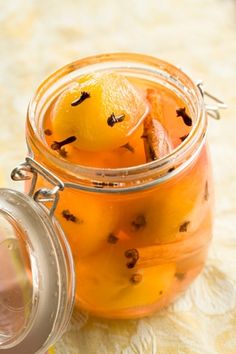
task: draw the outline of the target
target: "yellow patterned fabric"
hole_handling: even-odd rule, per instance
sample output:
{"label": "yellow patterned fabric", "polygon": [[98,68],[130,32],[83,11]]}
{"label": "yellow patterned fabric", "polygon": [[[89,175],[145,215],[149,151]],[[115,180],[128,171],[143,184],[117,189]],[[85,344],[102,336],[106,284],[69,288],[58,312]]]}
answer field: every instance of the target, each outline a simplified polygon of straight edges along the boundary
{"label": "yellow patterned fabric", "polygon": [[171,306],[148,318],[126,321],[104,320],[92,317],[85,313],[81,313],[77,321],[72,320],[69,330],[50,352],[59,354],[236,354],[236,207],[236,89],[236,2],[232,0],[200,0],[196,1],[156,0],[66,0],[14,0],[1,2],[0,25],[0,169],[6,180],[5,186],[20,188],[19,184],[11,182],[8,176],[12,168],[24,159],[26,152],[24,129],[27,104],[36,86],[49,74],[61,66],[78,58],[102,52],[125,51],[140,52],[157,56],[184,68],[194,78],[203,80],[208,90],[223,98],[229,106],[221,121],[210,121],[209,130],[209,138],[215,175],[216,207],[214,236],[207,265],[202,273],[183,296]]}

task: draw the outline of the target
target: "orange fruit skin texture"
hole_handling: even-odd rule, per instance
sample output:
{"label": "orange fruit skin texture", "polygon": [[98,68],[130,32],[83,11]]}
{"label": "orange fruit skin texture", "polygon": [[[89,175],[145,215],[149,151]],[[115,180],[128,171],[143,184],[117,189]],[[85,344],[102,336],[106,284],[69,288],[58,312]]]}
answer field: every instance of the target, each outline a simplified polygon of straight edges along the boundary
{"label": "orange fruit skin texture", "polygon": [[[150,314],[168,304],[191,283],[203,267],[207,255],[208,241],[212,228],[212,208],[213,196],[211,170],[207,147],[204,147],[201,153],[191,165],[182,172],[168,181],[149,189],[133,193],[115,194],[91,192],[67,189],[62,192],[56,212],[57,217],[69,241],[73,253],[77,277],[76,300],[76,308],[86,310],[98,316],[112,318],[132,318]],[[107,72],[104,76],[86,77],[67,92],[63,93],[48,114],[45,121],[45,128],[50,128],[54,134],[46,139],[47,143],[74,135],[78,138],[76,142],[66,147],[68,161],[96,167],[119,167],[130,166],[146,162],[144,145],[142,137],[143,125],[140,119],[146,110],[146,96],[148,97],[150,118],[158,121],[173,147],[178,146],[181,142],[180,137],[189,134],[190,130],[176,114],[176,109],[185,106],[181,100],[160,88],[148,90],[133,88],[129,81]],[[133,268],[127,267],[127,258],[124,253],[130,249],[137,249],[140,256]],[[113,112],[117,114],[124,114],[127,119],[111,128],[107,124],[107,117]],[[75,108],[71,106],[71,102],[78,98],[78,92],[90,90],[91,97]],[[120,146],[129,142],[134,148],[134,153]],[[35,158],[40,161],[43,157],[35,151]],[[65,217],[65,210],[72,215],[72,220]],[[38,187],[46,184],[39,178]],[[115,96],[104,94],[109,89]],[[185,246],[181,246],[183,242],[188,242]],[[81,115],[87,119],[81,120]]]}
{"label": "orange fruit skin texture", "polygon": [[[54,132],[56,140],[61,140],[71,136],[76,136],[77,140],[73,145],[77,148],[87,151],[105,151],[117,148],[126,143],[128,139],[141,123],[148,110],[148,106],[146,101],[141,92],[137,89],[123,76],[116,73],[99,73],[84,77],[70,88],[64,91],[56,101],[52,114],[52,128]],[[124,115],[124,120],[114,125],[113,127],[109,126],[107,120],[113,114],[116,116]],[[81,96],[81,92],[87,92],[91,96],[75,107],[70,104]]]}
{"label": "orange fruit skin texture", "polygon": [[[150,127],[150,133],[153,137],[152,141],[157,150],[157,154],[158,158],[163,157],[182,142],[180,137],[188,135],[191,129],[184,124],[181,118],[176,117],[176,110],[181,107],[184,107],[184,103],[177,97],[162,87],[151,86],[147,89],[147,83],[135,82],[132,77],[132,87],[135,86],[141,100],[145,102],[146,109],[148,114],[145,116],[152,120]],[[146,132],[141,118],[141,124],[125,138],[124,146],[119,139],[120,146],[101,151],[99,150],[90,151],[78,148],[79,140],[62,148],[66,151],[66,159],[72,163],[93,167],[104,168],[117,168],[133,166],[143,164],[147,162],[145,142],[144,136]],[[74,134],[74,130],[67,130],[65,121],[74,118],[65,112],[66,110],[62,104],[63,100],[67,100],[66,106],[74,115],[78,108],[90,103],[90,116],[93,117],[97,116],[93,112],[93,101],[91,96],[77,107],[71,107],[71,102],[80,96],[79,83],[70,84],[70,90],[63,93],[56,99],[46,112],[44,123],[44,128],[51,130],[53,134],[44,138],[49,146],[55,141],[60,141]],[[105,131],[101,132],[102,126],[100,126],[100,135],[105,139],[110,139],[110,133],[116,133],[115,129],[121,128],[124,121],[113,126],[112,128],[105,124]],[[80,85],[84,82],[91,82],[91,76],[80,78]],[[71,91],[75,85],[77,94],[71,98]],[[90,123],[89,129],[94,131],[92,119],[87,118]],[[127,80],[122,77],[122,82],[131,85],[131,79]],[[63,106],[59,111],[55,108],[61,105]],[[133,150],[127,149],[126,143]],[[99,136],[96,131],[95,137]],[[108,138],[105,137],[108,133]]]}

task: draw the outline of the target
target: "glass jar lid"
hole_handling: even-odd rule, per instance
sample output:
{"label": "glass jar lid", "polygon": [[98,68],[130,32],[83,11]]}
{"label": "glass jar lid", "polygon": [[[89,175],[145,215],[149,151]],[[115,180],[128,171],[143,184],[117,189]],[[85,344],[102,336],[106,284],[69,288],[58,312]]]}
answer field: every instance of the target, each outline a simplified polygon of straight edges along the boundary
{"label": "glass jar lid", "polygon": [[59,225],[53,216],[49,215],[48,209],[27,195],[10,189],[0,189],[0,257],[1,261],[0,274],[0,352],[12,354],[32,354],[45,352],[62,334],[70,320],[74,298],[74,275],[72,255],[64,235]]}

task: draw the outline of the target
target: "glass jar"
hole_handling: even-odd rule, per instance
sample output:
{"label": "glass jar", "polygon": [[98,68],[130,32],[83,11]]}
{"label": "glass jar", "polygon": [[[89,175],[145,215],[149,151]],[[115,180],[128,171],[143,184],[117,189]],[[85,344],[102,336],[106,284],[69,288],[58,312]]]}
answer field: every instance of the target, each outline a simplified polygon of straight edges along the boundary
{"label": "glass jar", "polygon": [[[23,230],[12,228],[14,249],[18,252],[18,267],[11,265],[4,279],[11,278],[22,298],[12,300],[15,307],[18,300],[20,306],[19,325],[13,323],[11,310],[7,316],[11,329],[3,324],[0,333],[0,348],[10,353],[23,353],[26,347],[34,353],[45,351],[61,334],[69,320],[75,294],[74,310],[83,309],[97,316],[111,318],[133,318],[148,315],[167,305],[187,287],[199,273],[204,265],[212,233],[213,188],[211,166],[206,139],[207,121],[202,86],[193,82],[183,71],[166,62],[143,55],[122,53],[95,56],[74,62],[57,71],[41,84],[30,102],[27,118],[26,133],[29,155],[25,163],[13,171],[12,178],[26,181],[27,196],[11,191],[10,196],[3,189],[0,196],[1,209],[3,209],[3,226],[9,222],[9,218],[25,225]],[[87,167],[71,163],[59,155],[46,144],[43,127],[43,122],[47,109],[55,99],[73,80],[86,73],[108,71],[117,71],[129,77],[159,84],[180,97],[191,114],[194,126],[187,138],[166,157],[146,164],[125,168],[110,169]],[[35,339],[36,329],[43,325],[46,319],[48,325],[39,341]],[[219,105],[223,107],[221,101],[216,105],[207,106],[208,111],[217,118]],[[5,254],[5,249],[12,251],[8,246],[9,236],[5,244],[0,238],[0,252]],[[6,256],[6,264],[15,262],[16,254]],[[53,309],[46,306],[46,299],[52,301]],[[9,208],[4,207],[10,197],[11,201]],[[28,344],[35,342],[34,352]],[[14,210],[20,208],[20,214]],[[4,297],[1,290],[0,299]]]}
{"label": "glass jar", "polygon": [[[60,178],[67,186],[61,194],[55,214],[67,236],[73,255],[77,277],[76,298],[76,307],[86,310],[95,315],[113,318],[129,318],[147,315],[166,305],[189,284],[200,271],[205,261],[208,247],[212,232],[212,180],[208,149],[205,140],[207,122],[205,114],[203,98],[199,89],[181,70],[159,60],[143,56],[122,54],[100,56],[77,62],[69,65],[55,73],[40,86],[29,106],[27,122],[27,138],[30,154],[37,161]],[[99,169],[75,165],[62,158],[45,143],[42,124],[48,107],[54,100],[75,78],[88,73],[109,70],[118,71],[124,75],[156,82],[175,92],[185,103],[191,113],[194,126],[188,138],[166,158],[148,164],[122,169]],[[78,223],[62,216],[66,212],[78,218]],[[37,189],[46,185],[40,178],[37,183]]]}

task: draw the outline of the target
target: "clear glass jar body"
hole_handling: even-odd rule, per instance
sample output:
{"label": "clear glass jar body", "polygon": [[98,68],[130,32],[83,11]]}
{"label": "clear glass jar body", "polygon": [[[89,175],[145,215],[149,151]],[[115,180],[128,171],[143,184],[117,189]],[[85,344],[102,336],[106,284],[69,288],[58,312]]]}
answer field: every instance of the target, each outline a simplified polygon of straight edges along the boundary
{"label": "clear glass jar body", "polygon": [[[147,315],[167,305],[191,283],[201,270],[205,262],[212,231],[212,180],[208,149],[205,141],[206,121],[203,99],[200,92],[191,80],[180,70],[169,64],[154,58],[133,54],[112,54],[85,59],[66,66],[47,79],[39,88],[29,106],[27,125],[27,138],[30,154],[39,162],[63,181],[67,187],[60,193],[60,198],[55,214],[65,232],[73,253],[77,280],[75,307],[79,309],[84,309],[95,315],[112,318],[132,318]],[[194,122],[193,128],[187,139],[167,157],[144,165],[122,169],[98,169],[75,165],[56,155],[44,141],[42,124],[46,108],[65,87],[70,81],[83,74],[103,70],[116,70],[124,74],[158,83],[174,92],[183,100],[190,111]],[[65,218],[63,213],[67,211],[78,217],[77,223]],[[47,186],[47,182],[38,177],[37,188]]]}

